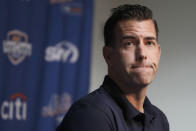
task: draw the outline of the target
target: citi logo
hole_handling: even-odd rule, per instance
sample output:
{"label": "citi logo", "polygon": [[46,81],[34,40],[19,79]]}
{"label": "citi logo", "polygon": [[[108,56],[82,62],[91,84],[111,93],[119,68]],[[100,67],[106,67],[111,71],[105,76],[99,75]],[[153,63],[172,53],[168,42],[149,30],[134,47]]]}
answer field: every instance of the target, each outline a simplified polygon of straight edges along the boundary
{"label": "citi logo", "polygon": [[16,93],[10,96],[10,100],[4,101],[2,102],[1,107],[1,118],[4,120],[15,120],[13,119],[20,120],[26,120],[27,116],[27,99],[25,95],[21,93]]}
{"label": "citi logo", "polygon": [[76,46],[73,44],[69,42],[65,41],[61,41],[54,46],[50,46],[46,48],[45,56],[45,60],[49,62],[60,62],[60,61],[64,63],[70,63],[72,64],[77,62],[79,56],[79,52]]}

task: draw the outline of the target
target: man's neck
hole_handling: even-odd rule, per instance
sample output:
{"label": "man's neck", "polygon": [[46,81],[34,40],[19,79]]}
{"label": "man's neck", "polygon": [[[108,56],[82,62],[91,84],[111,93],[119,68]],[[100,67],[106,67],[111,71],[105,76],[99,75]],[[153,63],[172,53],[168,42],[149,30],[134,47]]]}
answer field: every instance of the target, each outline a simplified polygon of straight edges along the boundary
{"label": "man's neck", "polygon": [[123,92],[125,96],[128,100],[136,109],[142,113],[144,113],[144,109],[143,106],[146,95],[147,86],[143,86],[129,85],[122,84],[124,83],[122,81],[121,83],[119,79],[115,79],[115,77],[113,77],[110,75],[109,75],[114,81],[118,86],[122,92]]}
{"label": "man's neck", "polygon": [[136,109],[142,113],[144,113],[144,109],[143,106],[146,95],[146,88],[144,88],[139,91],[141,92],[126,93],[125,92],[125,96],[128,100]]}

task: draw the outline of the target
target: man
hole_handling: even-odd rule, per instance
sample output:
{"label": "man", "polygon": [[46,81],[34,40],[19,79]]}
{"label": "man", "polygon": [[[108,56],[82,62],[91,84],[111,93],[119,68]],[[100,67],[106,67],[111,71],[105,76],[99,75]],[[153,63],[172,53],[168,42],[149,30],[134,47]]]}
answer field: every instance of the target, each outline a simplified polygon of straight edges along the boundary
{"label": "man", "polygon": [[114,9],[112,14],[105,24],[104,31],[105,45],[103,48],[103,54],[108,66],[108,74],[105,78],[103,84],[100,88],[74,103],[61,124],[56,131],[169,131],[169,125],[166,117],[163,112],[153,105],[150,102],[146,95],[146,91],[149,85],[152,81],[157,71],[161,52],[160,46],[158,43],[158,27],[156,22],[153,18],[151,10],[144,6],[138,5],[122,5]]}

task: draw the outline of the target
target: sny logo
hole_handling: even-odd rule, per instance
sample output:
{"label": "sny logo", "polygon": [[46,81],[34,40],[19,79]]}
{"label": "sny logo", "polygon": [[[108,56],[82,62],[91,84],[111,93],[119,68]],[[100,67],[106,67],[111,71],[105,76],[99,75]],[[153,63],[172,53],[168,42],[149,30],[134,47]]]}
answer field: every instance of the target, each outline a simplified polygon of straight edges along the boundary
{"label": "sny logo", "polygon": [[61,61],[65,63],[68,61],[68,62],[73,63],[77,62],[79,55],[77,47],[73,44],[69,42],[65,41],[58,42],[56,46],[50,46],[46,48],[46,51],[45,60],[49,62],[53,62],[57,61],[57,62]]}
{"label": "sny logo", "polygon": [[7,40],[4,40],[3,43],[3,52],[7,54],[9,59],[13,65],[17,65],[22,62],[25,58],[26,56],[30,56],[32,51],[32,47],[30,43],[28,43],[28,38],[27,34],[18,30],[12,30],[8,32],[7,36]]}

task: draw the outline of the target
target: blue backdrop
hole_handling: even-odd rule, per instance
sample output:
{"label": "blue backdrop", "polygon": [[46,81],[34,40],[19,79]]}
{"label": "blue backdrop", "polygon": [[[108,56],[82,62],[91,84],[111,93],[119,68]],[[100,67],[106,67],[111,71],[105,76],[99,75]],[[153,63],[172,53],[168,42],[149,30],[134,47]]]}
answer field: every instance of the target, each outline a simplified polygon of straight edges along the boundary
{"label": "blue backdrop", "polygon": [[54,131],[73,102],[88,92],[89,84],[90,56],[91,42],[92,15],[93,13],[93,0],[0,0],[0,131]]}

